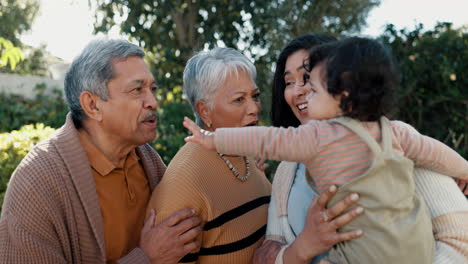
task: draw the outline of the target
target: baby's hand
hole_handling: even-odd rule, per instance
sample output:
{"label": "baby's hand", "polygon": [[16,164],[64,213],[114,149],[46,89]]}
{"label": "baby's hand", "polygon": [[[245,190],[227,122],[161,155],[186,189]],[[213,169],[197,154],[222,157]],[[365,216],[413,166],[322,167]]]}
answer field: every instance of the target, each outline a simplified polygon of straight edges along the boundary
{"label": "baby's hand", "polygon": [[255,164],[258,169],[263,172],[268,168],[268,164],[266,164],[266,160],[262,158],[256,158],[255,160]]}
{"label": "baby's hand", "polygon": [[193,142],[201,145],[207,149],[210,150],[216,150],[215,144],[214,141],[214,133],[200,128],[200,127],[187,117],[184,117],[183,125],[194,135],[185,138],[186,143],[187,142]]}
{"label": "baby's hand", "polygon": [[462,192],[466,195],[468,195],[468,181],[463,179],[455,179],[455,181],[458,185]]}

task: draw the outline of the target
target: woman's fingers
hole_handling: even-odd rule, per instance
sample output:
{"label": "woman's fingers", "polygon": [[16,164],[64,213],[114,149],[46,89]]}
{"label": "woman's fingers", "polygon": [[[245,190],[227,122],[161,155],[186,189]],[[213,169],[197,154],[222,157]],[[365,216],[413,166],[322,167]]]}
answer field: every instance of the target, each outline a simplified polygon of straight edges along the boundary
{"label": "woman's fingers", "polygon": [[337,233],[334,235],[334,239],[335,243],[334,244],[341,242],[348,241],[359,237],[363,235],[363,234],[362,230],[354,230],[350,231],[341,233]]}
{"label": "woman's fingers", "polygon": [[320,197],[315,196],[307,212],[307,217],[304,228],[293,243],[295,250],[306,256],[313,257],[329,249],[337,243],[354,239],[363,235],[362,230],[356,230],[341,232],[338,230],[364,213],[362,207],[357,207],[349,210],[350,207],[355,205],[356,201],[359,199],[359,195],[353,193],[335,204],[335,205],[327,209],[327,204],[337,192],[337,187],[334,185],[327,190],[321,193]]}
{"label": "woman's fingers", "polygon": [[280,243],[276,241],[270,240],[265,240],[260,247],[256,249],[254,255],[252,264],[271,264],[275,263],[276,258],[283,245],[283,244]]}
{"label": "woman's fingers", "polygon": [[332,225],[335,230],[340,228],[344,226],[352,221],[361,215],[364,211],[365,210],[361,207],[359,206],[349,211],[344,214],[339,216],[332,220],[330,224]]}
{"label": "woman's fingers", "polygon": [[340,215],[343,212],[349,208],[359,199],[359,195],[357,193],[353,193],[344,199],[338,202],[334,205],[331,208],[327,209],[328,216],[331,218],[335,218],[335,217]]}
{"label": "woman's fingers", "polygon": [[460,179],[455,179],[455,180],[459,187],[462,192],[466,195],[468,195],[468,185],[467,181]]}
{"label": "woman's fingers", "polygon": [[335,185],[331,185],[328,190],[327,190],[320,195],[320,199],[319,197],[317,204],[318,202],[319,207],[324,208],[326,208],[327,203],[328,203],[335,194],[337,190],[337,188]]}

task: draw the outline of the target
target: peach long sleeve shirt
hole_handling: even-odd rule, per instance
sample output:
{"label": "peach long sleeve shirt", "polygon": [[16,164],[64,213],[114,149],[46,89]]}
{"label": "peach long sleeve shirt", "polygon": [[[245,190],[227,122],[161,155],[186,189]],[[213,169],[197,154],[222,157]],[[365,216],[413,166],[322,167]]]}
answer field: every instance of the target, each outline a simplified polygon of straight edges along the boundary
{"label": "peach long sleeve shirt", "polygon": [[[257,127],[227,128],[217,129],[215,135],[215,143],[217,151],[221,153],[261,157],[269,159],[300,162],[306,165],[316,184],[319,192],[323,191],[333,184],[342,185],[365,173],[371,165],[373,159],[373,155],[367,144],[356,134],[346,127],[332,120],[326,120],[320,121],[314,120],[296,128]],[[468,179],[468,162],[456,152],[444,144],[432,138],[420,134],[407,124],[400,121],[389,121],[392,132],[392,143],[393,151],[412,160],[416,166],[426,168],[456,178],[460,177]],[[378,122],[359,122],[377,142],[381,142],[381,130]]]}

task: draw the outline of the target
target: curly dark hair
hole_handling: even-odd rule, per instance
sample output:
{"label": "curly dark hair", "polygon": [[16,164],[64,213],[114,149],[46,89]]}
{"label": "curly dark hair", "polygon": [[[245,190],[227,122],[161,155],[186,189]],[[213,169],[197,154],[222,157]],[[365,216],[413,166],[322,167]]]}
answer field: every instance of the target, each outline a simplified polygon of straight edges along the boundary
{"label": "curly dark hair", "polygon": [[398,74],[394,60],[390,52],[390,50],[377,41],[369,38],[352,37],[337,42],[324,44],[311,49],[309,52],[309,61],[305,63],[306,69],[309,71],[319,64],[324,62],[326,66],[326,80],[328,92],[333,95],[339,95],[346,91],[350,94],[341,98],[340,106],[344,115],[362,121],[376,121],[383,115],[388,116],[391,112],[394,100],[393,96],[398,84]]}
{"label": "curly dark hair", "polygon": [[296,38],[287,44],[287,46],[282,50],[276,63],[276,68],[273,81],[272,92],[272,99],[270,115],[273,126],[278,126],[287,127],[292,126],[296,127],[301,124],[294,114],[284,98],[285,83],[284,78],[285,65],[289,56],[300,50],[308,50],[313,47],[328,42],[337,41],[334,37],[321,34],[307,34]]}

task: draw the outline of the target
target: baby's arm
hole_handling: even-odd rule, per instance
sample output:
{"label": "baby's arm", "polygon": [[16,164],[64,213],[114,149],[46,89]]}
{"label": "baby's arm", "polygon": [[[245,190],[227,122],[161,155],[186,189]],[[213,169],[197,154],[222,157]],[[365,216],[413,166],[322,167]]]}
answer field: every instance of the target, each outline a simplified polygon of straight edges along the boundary
{"label": "baby's arm", "polygon": [[254,127],[230,128],[218,128],[215,133],[205,131],[199,128],[194,122],[187,118],[184,118],[184,126],[192,132],[193,136],[186,138],[186,141],[198,143],[208,149],[215,150],[221,153],[235,155],[252,156],[275,160],[282,160],[300,162],[313,158],[316,155],[318,147],[318,137],[317,126],[312,122],[297,128]]}
{"label": "baby's arm", "polygon": [[216,150],[214,142],[214,133],[206,130],[201,129],[198,125],[188,118],[184,117],[183,125],[192,133],[192,136],[189,136],[185,138],[186,143],[187,142],[193,142],[201,145],[205,148],[209,150]]}
{"label": "baby's arm", "polygon": [[392,122],[400,133],[400,143],[406,157],[414,161],[416,167],[422,167],[456,178],[466,181],[468,180],[468,162],[460,155],[449,147],[437,140],[420,134],[410,126],[402,122]]}

